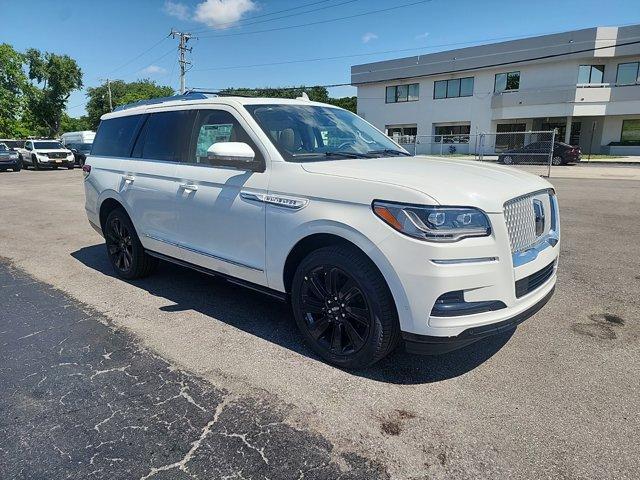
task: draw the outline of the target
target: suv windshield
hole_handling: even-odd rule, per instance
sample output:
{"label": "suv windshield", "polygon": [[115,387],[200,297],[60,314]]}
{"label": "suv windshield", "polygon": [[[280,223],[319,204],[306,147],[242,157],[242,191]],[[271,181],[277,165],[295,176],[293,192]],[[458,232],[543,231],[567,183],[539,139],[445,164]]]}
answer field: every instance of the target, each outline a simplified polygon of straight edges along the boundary
{"label": "suv windshield", "polygon": [[305,105],[245,105],[246,108],[287,161],[311,161],[346,158],[370,158],[382,156],[405,156],[409,154],[380,132],[353,113],[341,109],[321,106]]}
{"label": "suv windshield", "polygon": [[56,141],[35,141],[34,144],[34,148],[37,149],[64,149],[64,148],[61,143],[60,143]]}

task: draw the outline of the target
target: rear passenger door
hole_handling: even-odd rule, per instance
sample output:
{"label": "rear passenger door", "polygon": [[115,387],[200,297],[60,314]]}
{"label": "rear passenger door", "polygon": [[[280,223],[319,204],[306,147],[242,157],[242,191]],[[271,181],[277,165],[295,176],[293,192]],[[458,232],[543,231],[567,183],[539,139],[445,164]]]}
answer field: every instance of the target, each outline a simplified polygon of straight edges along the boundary
{"label": "rear passenger door", "polygon": [[[255,199],[257,194],[268,193],[268,170],[265,161],[265,149],[242,117],[232,107],[218,106],[214,109],[202,109],[198,111],[192,135],[189,158],[178,167],[177,207],[181,258],[185,261],[255,283],[266,285],[265,266],[265,204]],[[207,158],[207,150],[213,144],[220,142],[245,142],[255,151],[255,161],[251,164],[224,166],[213,165]]]}
{"label": "rear passenger door", "polygon": [[121,196],[127,205],[138,234],[145,248],[174,257],[178,256],[178,228],[176,206],[178,185],[176,176],[178,165],[187,155],[195,112],[187,110],[172,110],[149,113],[144,120],[131,153],[131,157],[123,160],[120,167],[122,172],[121,185]]}

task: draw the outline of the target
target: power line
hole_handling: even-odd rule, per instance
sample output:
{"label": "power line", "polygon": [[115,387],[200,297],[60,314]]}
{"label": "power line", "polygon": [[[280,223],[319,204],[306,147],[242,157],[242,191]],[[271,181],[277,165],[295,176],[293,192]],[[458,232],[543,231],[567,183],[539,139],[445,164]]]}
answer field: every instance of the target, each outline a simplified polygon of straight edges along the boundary
{"label": "power line", "polygon": [[384,12],[431,2],[433,0],[420,0],[414,2],[387,8],[370,11],[352,15],[339,17],[301,24],[285,26],[247,32],[239,32],[223,34],[205,35],[199,37],[201,38],[217,38],[262,33],[285,30],[309,26],[329,23],[337,21],[350,19],[365,16]]}
{"label": "power line", "polygon": [[[257,15],[246,18],[246,19],[235,22],[228,22],[216,25],[217,28],[238,27],[272,21],[313,12],[342,5],[342,4],[351,3],[361,0],[350,0],[340,3],[305,11],[269,19],[262,20],[255,22],[249,21],[258,18],[274,15],[315,5],[335,0],[322,0],[274,12]],[[192,33],[199,33],[210,30],[208,28],[204,28],[202,29],[196,30]]]}
{"label": "power line", "polygon": [[[419,75],[413,75],[372,81],[360,82],[355,84],[349,83],[337,83],[321,85],[311,85],[287,87],[243,88],[238,88],[238,90],[243,90],[250,91],[261,90],[265,91],[272,90],[298,90],[301,88],[332,88],[346,86],[354,86],[392,81],[403,80],[420,77],[429,77],[448,74],[458,73],[487,68],[491,68],[541,60],[556,58],[606,49],[638,44],[640,44],[640,40],[626,42],[572,51],[546,55],[511,61],[489,64],[473,67],[464,68]],[[233,89],[233,87],[214,89],[223,92],[226,90]],[[573,43],[568,45],[574,45]]]}
{"label": "power line", "polygon": [[[335,56],[310,58],[276,62],[228,66],[214,67],[198,69],[193,71],[203,71],[226,70],[247,68],[262,67],[268,66],[312,62],[330,60],[379,55],[429,49],[454,46],[467,45],[500,40],[517,39],[529,38],[532,35],[522,36],[498,37],[476,40],[429,45],[425,46],[372,52]],[[495,54],[501,54],[519,52],[526,50],[517,50],[519,51],[500,52]],[[582,42],[575,42],[572,44],[585,43],[593,43],[593,41],[586,41]],[[471,58],[480,58],[478,57],[464,57],[457,60],[463,60]],[[536,47],[530,50],[550,47],[548,45],[543,47]],[[421,63],[420,66],[428,65],[433,63]],[[555,44],[554,46],[560,46],[565,44]],[[546,35],[545,33],[535,34],[536,35]],[[442,62],[432,62],[436,64]],[[396,67],[400,69],[406,67]]]}
{"label": "power line", "polygon": [[[384,81],[399,80],[418,77],[463,72],[486,68],[490,68],[515,64],[531,61],[550,59],[574,54],[583,53],[621,46],[631,45],[640,43],[640,40],[637,41],[627,42],[618,44],[603,46],[545,55],[518,60],[501,62],[474,67],[461,68],[448,71],[426,74],[411,75],[390,79],[384,79]],[[566,43],[503,52],[498,52],[475,56],[456,58],[456,61],[460,61],[494,56],[512,53],[518,53],[537,50],[544,48],[563,46],[572,46],[581,43],[593,43],[593,40],[589,41]],[[433,62],[419,63],[397,67],[393,67],[365,72],[358,72],[362,74],[375,73],[394,70],[399,70],[443,63],[448,63],[452,60],[448,59]],[[380,80],[369,82],[357,82],[354,84],[374,83],[378,83]],[[640,38],[638,36],[629,38]]]}
{"label": "power line", "polygon": [[130,64],[155,48],[163,42],[170,36],[168,35],[167,35],[157,42],[155,43],[150,47],[128,61],[122,64],[116,68],[107,73],[109,75],[113,73]]}

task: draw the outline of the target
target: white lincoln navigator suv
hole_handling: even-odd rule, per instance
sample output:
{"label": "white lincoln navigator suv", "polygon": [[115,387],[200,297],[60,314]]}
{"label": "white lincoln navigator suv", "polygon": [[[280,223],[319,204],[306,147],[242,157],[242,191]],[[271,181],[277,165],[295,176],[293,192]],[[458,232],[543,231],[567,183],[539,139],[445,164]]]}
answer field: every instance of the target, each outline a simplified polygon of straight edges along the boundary
{"label": "white lincoln navigator suv", "polygon": [[487,336],[511,329],[540,309],[554,293],[560,237],[558,207],[553,187],[545,180],[513,168],[468,161],[413,156],[363,119],[340,108],[304,100],[220,97],[194,92],[185,95],[134,104],[103,116],[84,171],[87,215],[92,226],[106,238],[107,253],[117,275],[128,280],[151,274],[159,259],[216,275],[290,301],[296,323],[309,346],[325,360],[342,367],[361,367],[380,360],[402,341],[410,352],[433,354],[460,348]]}

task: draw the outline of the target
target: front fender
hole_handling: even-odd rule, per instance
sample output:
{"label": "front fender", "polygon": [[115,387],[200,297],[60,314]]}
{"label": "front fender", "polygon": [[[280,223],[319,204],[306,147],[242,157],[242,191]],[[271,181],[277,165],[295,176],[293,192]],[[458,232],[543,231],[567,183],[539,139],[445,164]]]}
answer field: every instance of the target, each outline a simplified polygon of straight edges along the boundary
{"label": "front fender", "polygon": [[387,237],[390,232],[382,230],[382,235],[374,235],[375,241],[370,238],[352,225],[343,222],[324,220],[313,220],[297,226],[287,235],[288,241],[285,248],[267,248],[267,271],[269,287],[282,292],[286,291],[284,280],[284,266],[289,255],[298,243],[310,236],[316,234],[327,234],[334,235],[348,241],[360,249],[378,268],[388,285],[395,302],[401,326],[411,324],[411,311],[406,293],[391,263],[376,243]]}

